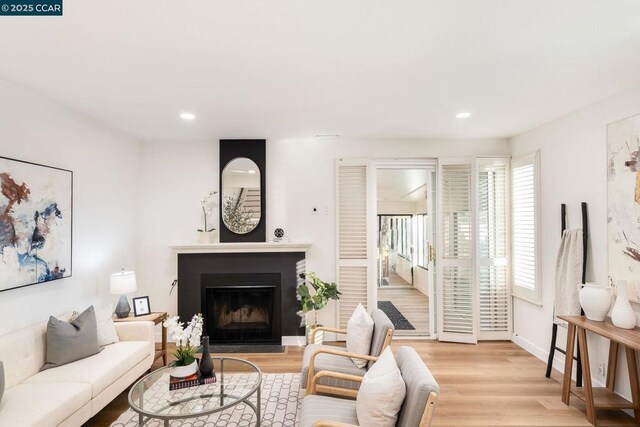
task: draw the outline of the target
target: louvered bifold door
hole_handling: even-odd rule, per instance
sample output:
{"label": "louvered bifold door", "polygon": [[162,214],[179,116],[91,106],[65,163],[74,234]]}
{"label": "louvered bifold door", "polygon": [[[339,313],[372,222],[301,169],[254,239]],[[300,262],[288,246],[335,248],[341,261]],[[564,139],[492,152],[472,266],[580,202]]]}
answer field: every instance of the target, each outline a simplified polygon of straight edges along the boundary
{"label": "louvered bifold door", "polygon": [[341,294],[338,304],[337,322],[339,328],[346,328],[348,321],[357,305],[361,303],[367,309],[369,275],[368,256],[368,228],[367,217],[368,195],[368,166],[366,160],[352,159],[339,159],[336,163],[336,195],[337,207],[336,211],[337,227],[336,239],[337,245],[337,283]]}
{"label": "louvered bifold door", "polygon": [[439,220],[438,293],[438,338],[442,341],[473,343],[477,341],[476,315],[477,311],[477,296],[475,291],[474,256],[475,250],[474,239],[475,227],[474,200],[472,196],[474,177],[472,160],[455,160],[439,159],[439,203],[438,216]]}
{"label": "louvered bifold door", "polygon": [[509,282],[509,215],[508,203],[509,187],[509,166],[508,159],[501,158],[487,159],[477,159],[476,167],[477,175],[477,224],[478,228],[477,249],[477,273],[479,312],[478,340],[507,340],[511,338],[511,300]]}

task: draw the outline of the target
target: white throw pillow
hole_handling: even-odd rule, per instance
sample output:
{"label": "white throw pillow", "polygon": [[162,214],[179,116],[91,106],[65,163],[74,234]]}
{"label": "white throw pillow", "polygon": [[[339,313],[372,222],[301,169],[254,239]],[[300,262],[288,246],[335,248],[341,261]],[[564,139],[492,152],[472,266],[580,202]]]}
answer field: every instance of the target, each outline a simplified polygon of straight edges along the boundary
{"label": "white throw pillow", "polygon": [[[115,325],[112,318],[113,314],[113,308],[111,304],[95,310],[97,325],[98,346],[102,347],[114,343],[119,342],[119,338],[116,331]],[[70,320],[74,320],[80,313],[74,311]]]}
{"label": "white throw pillow", "polygon": [[359,426],[394,427],[406,395],[406,386],[396,362],[390,347],[387,347],[364,376],[357,395],[356,404],[356,410]]}
{"label": "white throw pillow", "polygon": [[[374,327],[374,321],[361,304],[359,304],[349,320],[347,326],[347,337],[346,341],[347,351],[353,353],[369,355]],[[363,359],[352,358],[354,364],[361,368],[367,365],[368,361]]]}

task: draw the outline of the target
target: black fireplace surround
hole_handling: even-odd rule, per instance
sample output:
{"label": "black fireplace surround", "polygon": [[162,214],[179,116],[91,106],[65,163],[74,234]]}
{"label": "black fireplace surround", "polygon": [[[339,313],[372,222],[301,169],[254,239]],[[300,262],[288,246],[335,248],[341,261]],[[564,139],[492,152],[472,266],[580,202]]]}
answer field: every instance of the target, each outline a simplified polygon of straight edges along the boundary
{"label": "black fireplace surround", "polygon": [[300,264],[305,258],[304,252],[269,252],[265,253],[214,253],[178,254],[178,313],[182,321],[189,321],[194,314],[201,312],[204,317],[204,333],[209,335],[211,344],[281,344],[282,336],[304,336],[304,329],[300,327],[300,319],[297,314],[299,303],[296,297],[297,273]]}

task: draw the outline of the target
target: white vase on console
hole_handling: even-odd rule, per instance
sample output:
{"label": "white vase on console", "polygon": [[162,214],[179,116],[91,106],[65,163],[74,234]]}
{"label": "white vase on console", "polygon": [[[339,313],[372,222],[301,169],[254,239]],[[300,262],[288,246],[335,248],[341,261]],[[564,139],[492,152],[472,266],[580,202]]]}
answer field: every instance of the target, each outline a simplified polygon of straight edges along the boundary
{"label": "white vase on console", "polygon": [[627,282],[624,280],[619,280],[616,282],[617,294],[616,299],[611,313],[612,323],[617,327],[625,329],[631,329],[635,328],[637,321],[636,315],[632,308],[627,295]]}
{"label": "white vase on console", "polygon": [[593,283],[580,284],[582,288],[579,292],[579,301],[581,306],[584,311],[587,318],[594,321],[604,321],[611,307],[612,297],[612,288],[609,286],[603,286]]}

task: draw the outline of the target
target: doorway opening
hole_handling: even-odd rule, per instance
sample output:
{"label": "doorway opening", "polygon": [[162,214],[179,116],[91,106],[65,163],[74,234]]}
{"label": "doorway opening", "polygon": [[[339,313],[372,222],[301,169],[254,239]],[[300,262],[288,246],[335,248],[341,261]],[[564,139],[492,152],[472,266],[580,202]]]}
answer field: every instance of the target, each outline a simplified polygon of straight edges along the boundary
{"label": "doorway opening", "polygon": [[377,300],[378,307],[384,311],[394,324],[396,330],[393,336],[418,336],[427,337],[433,335],[435,331],[434,319],[435,277],[435,203],[436,199],[435,186],[436,171],[434,166],[410,166],[379,166],[376,170],[377,257],[376,270]]}

